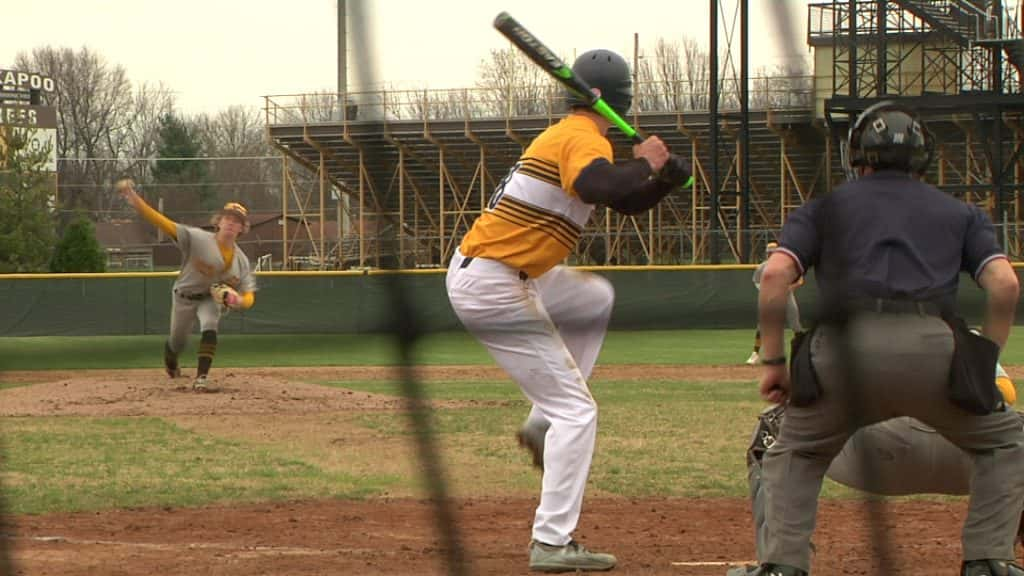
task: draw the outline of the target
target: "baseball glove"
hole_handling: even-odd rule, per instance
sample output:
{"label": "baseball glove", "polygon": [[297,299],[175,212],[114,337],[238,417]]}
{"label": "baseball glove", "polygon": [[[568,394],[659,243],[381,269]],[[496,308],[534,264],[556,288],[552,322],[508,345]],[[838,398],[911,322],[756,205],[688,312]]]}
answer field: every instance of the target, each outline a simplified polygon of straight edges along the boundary
{"label": "baseball glove", "polygon": [[[240,300],[238,292],[228,284],[220,282],[211,285],[210,292],[214,300],[218,303],[224,306],[234,308]],[[235,304],[229,304],[229,300],[235,303]]]}
{"label": "baseball glove", "polygon": [[759,416],[758,426],[755,430],[750,447],[747,453],[747,461],[748,467],[761,462],[766,451],[775,443],[779,436],[785,411],[785,405],[775,404],[764,409]]}

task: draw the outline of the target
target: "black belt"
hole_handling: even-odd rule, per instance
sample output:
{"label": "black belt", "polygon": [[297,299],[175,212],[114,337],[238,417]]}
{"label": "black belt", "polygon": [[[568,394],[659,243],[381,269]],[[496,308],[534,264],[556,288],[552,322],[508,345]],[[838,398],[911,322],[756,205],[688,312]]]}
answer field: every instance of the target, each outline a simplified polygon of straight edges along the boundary
{"label": "black belt", "polygon": [[187,300],[196,301],[200,301],[210,297],[210,293],[185,293],[174,288],[174,293],[179,296]]}
{"label": "black belt", "polygon": [[944,309],[939,303],[932,301],[899,300],[879,298],[856,299],[848,307],[853,310],[873,312],[884,314],[915,314],[940,317],[944,317]]}
{"label": "black belt", "polygon": [[[476,257],[473,257],[464,257],[459,267],[461,269],[467,268],[470,264]],[[530,277],[524,272],[519,270],[518,274],[520,280],[525,281]]]}

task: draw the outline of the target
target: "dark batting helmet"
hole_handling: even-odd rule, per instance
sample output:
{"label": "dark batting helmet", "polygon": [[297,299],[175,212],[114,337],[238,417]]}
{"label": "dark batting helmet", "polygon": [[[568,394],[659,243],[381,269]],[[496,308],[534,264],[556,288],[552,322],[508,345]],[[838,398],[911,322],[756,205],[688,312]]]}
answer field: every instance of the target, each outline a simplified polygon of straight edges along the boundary
{"label": "dark batting helmet", "polygon": [[850,128],[845,148],[847,174],[852,179],[856,177],[856,167],[870,167],[876,170],[890,169],[909,172],[919,175],[925,174],[932,157],[933,140],[916,113],[890,100],[879,102],[865,109]]}
{"label": "dark batting helmet", "polygon": [[[585,52],[576,59],[572,67],[573,73],[587,83],[590,87],[599,89],[601,96],[608,105],[620,115],[625,115],[631,107],[633,96],[632,76],[628,64],[624,58],[616,53],[605,49],[599,49]],[[568,95],[568,103],[570,107],[587,106],[586,102],[570,91]]]}

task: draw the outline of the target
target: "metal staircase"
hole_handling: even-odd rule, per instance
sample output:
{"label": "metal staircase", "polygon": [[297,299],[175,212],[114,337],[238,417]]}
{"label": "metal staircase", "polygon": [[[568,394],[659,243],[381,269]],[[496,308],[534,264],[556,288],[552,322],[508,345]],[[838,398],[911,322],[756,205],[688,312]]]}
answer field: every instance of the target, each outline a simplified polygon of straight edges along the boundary
{"label": "metal staircase", "polygon": [[1005,30],[1000,29],[1000,18],[993,11],[994,6],[990,0],[895,0],[895,4],[919,18],[964,49],[985,48],[1002,51],[1009,63],[1016,68],[1019,74],[1024,62],[1024,41],[1012,15],[1005,18]]}
{"label": "metal staircase", "polygon": [[988,13],[984,7],[989,3],[985,0],[896,0],[895,3],[907,11],[920,18],[935,29],[942,32],[962,47],[970,47],[974,41],[992,37],[995,29],[995,17]]}

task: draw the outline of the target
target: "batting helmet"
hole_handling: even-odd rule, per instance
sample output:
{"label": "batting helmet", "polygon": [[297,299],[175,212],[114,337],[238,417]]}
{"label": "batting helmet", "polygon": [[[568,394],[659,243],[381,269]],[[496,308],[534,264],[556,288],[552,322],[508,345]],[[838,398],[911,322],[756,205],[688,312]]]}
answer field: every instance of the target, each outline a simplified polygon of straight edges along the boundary
{"label": "batting helmet", "polygon": [[[633,96],[632,76],[628,64],[624,58],[616,53],[605,49],[598,49],[585,52],[576,59],[572,67],[573,73],[593,88],[599,89],[602,99],[614,110],[620,115],[625,115],[631,107]],[[570,91],[568,95],[568,103],[570,107],[587,106],[585,102],[578,96]]]}
{"label": "batting helmet", "polygon": [[847,174],[850,179],[856,179],[856,167],[870,167],[876,170],[889,169],[910,172],[920,175],[926,171],[931,161],[933,141],[916,113],[889,100],[879,102],[865,109],[850,128],[845,149]]}

